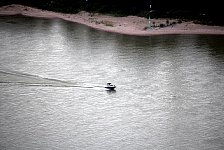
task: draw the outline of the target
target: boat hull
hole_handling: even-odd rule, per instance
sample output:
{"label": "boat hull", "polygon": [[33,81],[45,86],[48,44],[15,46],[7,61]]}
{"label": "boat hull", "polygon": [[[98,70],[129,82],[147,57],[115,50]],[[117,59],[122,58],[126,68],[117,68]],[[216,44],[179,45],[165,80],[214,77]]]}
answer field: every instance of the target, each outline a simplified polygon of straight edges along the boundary
{"label": "boat hull", "polygon": [[116,86],[112,86],[110,87],[104,87],[109,90],[113,90],[117,87]]}

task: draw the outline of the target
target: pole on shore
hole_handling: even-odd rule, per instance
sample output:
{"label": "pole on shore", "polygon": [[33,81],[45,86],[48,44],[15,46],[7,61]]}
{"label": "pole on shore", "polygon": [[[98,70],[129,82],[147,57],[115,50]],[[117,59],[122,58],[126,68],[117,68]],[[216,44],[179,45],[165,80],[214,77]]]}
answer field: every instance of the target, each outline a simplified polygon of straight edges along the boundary
{"label": "pole on shore", "polygon": [[150,16],[151,8],[151,3],[150,5],[149,16],[149,20],[148,29],[151,29],[151,20]]}

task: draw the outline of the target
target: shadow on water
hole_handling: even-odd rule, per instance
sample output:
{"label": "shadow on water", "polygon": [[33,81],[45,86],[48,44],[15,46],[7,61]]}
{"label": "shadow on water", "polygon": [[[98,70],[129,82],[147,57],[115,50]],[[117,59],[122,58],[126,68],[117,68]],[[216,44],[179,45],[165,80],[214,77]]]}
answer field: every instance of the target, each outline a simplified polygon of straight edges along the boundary
{"label": "shadow on water", "polygon": [[116,92],[116,90],[107,90],[105,91],[109,94],[115,94]]}

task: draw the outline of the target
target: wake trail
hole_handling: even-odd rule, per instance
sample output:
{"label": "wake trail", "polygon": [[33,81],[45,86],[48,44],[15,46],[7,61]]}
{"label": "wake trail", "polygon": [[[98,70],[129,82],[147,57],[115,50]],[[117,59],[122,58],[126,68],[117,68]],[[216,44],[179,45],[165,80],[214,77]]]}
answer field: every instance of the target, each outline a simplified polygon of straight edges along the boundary
{"label": "wake trail", "polygon": [[105,86],[99,85],[93,85],[79,84],[74,82],[66,81],[61,80],[57,79],[43,77],[36,75],[29,74],[16,71],[0,70],[0,85],[3,86],[29,86],[48,87],[59,87],[78,88],[102,88]]}

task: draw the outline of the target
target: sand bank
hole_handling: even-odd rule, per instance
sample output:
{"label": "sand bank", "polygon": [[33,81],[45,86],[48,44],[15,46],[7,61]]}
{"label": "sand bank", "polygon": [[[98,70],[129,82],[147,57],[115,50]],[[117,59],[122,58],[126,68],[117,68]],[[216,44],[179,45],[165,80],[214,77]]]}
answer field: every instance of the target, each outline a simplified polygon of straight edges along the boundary
{"label": "sand bank", "polygon": [[[83,11],[76,14],[66,14],[43,10],[25,6],[12,4],[14,5],[11,5],[0,7],[0,15],[21,15],[34,17],[49,18],[57,18],[86,25],[93,28],[104,31],[117,33],[131,35],[145,36],[165,34],[211,34],[224,35],[224,26],[211,26],[205,25],[195,24],[191,21],[179,23],[177,23],[178,21],[173,19],[169,19],[169,23],[176,23],[174,24],[163,27],[156,27],[149,29],[145,29],[148,24],[148,19],[146,18],[134,16],[121,17],[117,17],[95,13],[90,13]],[[152,19],[153,25],[158,26],[167,24],[167,19]]]}

